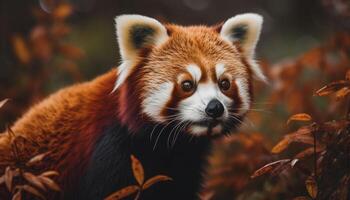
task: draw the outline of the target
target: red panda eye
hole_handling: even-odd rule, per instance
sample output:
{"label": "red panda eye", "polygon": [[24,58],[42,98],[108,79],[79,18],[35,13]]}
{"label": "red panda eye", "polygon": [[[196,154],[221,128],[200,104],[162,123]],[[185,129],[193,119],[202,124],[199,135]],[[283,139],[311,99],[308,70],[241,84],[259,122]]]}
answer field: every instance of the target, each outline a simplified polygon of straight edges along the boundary
{"label": "red panda eye", "polygon": [[221,80],[219,83],[219,87],[222,88],[220,89],[225,91],[228,90],[230,87],[230,82],[226,79]]}
{"label": "red panda eye", "polygon": [[194,83],[192,81],[188,80],[184,81],[181,83],[182,90],[186,92],[188,92],[192,91],[194,87]]}

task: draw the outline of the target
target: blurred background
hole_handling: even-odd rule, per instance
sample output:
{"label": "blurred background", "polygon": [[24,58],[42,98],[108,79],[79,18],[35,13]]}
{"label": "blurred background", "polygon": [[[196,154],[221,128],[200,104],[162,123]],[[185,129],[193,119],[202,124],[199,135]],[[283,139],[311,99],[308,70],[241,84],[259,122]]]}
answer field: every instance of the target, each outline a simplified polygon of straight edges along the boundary
{"label": "blurred background", "polygon": [[65,86],[91,79],[118,65],[119,61],[118,49],[115,36],[114,17],[123,14],[141,14],[156,18],[163,22],[170,22],[184,25],[201,24],[212,25],[244,12],[256,12],[264,17],[263,31],[257,49],[257,58],[271,82],[267,85],[256,82],[255,102],[253,108],[240,132],[231,137],[218,141],[210,160],[209,172],[203,193],[203,199],[289,199],[302,195],[307,195],[308,191],[304,184],[303,175],[292,172],[282,173],[277,176],[261,177],[254,179],[250,177],[256,169],[277,159],[290,156],[295,149],[277,155],[270,153],[271,148],[287,133],[297,129],[298,123],[287,126],[286,121],[290,115],[302,112],[310,114],[317,122],[341,118],[346,112],[346,101],[330,97],[315,97],[314,92],[332,81],[343,79],[350,65],[350,0],[245,0],[145,0],[69,0],[65,1],[53,0],[2,0],[0,10],[0,37],[1,41],[0,68],[0,99],[11,98],[10,102],[0,112],[0,132],[4,131],[7,124],[12,124],[31,105],[53,92]]}

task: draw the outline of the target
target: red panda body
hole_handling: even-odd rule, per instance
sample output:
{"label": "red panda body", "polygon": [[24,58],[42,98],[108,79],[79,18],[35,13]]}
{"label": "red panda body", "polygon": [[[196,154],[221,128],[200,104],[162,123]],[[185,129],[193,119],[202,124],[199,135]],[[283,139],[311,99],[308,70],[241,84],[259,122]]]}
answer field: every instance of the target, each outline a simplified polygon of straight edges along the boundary
{"label": "red panda body", "polygon": [[[19,147],[22,159],[28,159],[41,152],[49,152],[43,161],[40,170],[55,170],[59,172],[58,183],[62,189],[62,193],[49,195],[51,199],[102,199],[117,190],[134,183],[130,165],[130,154],[136,155],[144,166],[146,176],[162,174],[172,177],[173,181],[160,183],[143,192],[142,199],[196,199],[201,183],[201,175],[206,156],[210,148],[210,138],[206,135],[226,135],[238,126],[249,108],[252,96],[252,77],[264,78],[252,58],[255,45],[260,32],[261,20],[259,16],[249,14],[232,18],[220,27],[206,27],[202,26],[184,27],[172,25],[163,25],[153,19],[134,15],[117,17],[117,34],[123,63],[117,68],[89,82],[75,85],[57,92],[33,107],[20,119],[11,128],[15,134],[26,140]],[[0,173],[6,166],[15,164],[11,152],[11,140],[8,133],[0,134]]]}

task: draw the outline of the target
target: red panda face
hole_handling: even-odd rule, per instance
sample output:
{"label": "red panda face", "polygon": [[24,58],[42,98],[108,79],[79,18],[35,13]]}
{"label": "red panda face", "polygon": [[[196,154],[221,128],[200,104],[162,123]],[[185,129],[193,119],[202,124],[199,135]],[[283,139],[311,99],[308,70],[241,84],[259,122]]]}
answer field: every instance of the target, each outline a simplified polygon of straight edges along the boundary
{"label": "red panda face", "polygon": [[177,124],[178,129],[183,129],[190,134],[194,135],[217,134],[227,133],[241,123],[251,104],[252,98],[252,80],[253,76],[263,80],[266,80],[253,58],[255,46],[261,29],[262,18],[255,14],[247,14],[234,17],[228,20],[221,27],[212,27],[198,26],[184,27],[173,25],[163,25],[153,19],[141,16],[129,15],[117,17],[117,33],[123,62],[119,69],[119,73],[116,88],[120,87],[130,77],[134,77],[133,87],[137,90],[142,115],[154,122],[165,124]]}

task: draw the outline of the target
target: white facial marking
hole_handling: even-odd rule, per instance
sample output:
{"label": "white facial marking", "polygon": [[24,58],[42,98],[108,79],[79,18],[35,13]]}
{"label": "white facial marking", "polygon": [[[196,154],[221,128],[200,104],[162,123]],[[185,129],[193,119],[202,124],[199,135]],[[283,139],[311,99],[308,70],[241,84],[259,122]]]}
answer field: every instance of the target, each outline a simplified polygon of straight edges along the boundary
{"label": "white facial marking", "polygon": [[193,95],[181,101],[179,105],[180,113],[182,117],[183,120],[195,121],[199,121],[203,120],[207,118],[207,116],[205,113],[205,109],[211,99],[218,99],[221,103],[225,105],[225,111],[223,117],[228,117],[228,113],[226,107],[232,103],[232,100],[221,93],[216,83],[208,82],[210,83],[202,83],[198,84],[197,88]]}
{"label": "white facial marking", "polygon": [[[191,133],[196,136],[204,135],[207,134],[208,128],[208,127],[201,126],[197,125],[192,125],[190,128]],[[215,135],[220,134],[222,130],[222,126],[219,124],[212,128],[212,130],[211,134]]]}
{"label": "white facial marking", "polygon": [[190,128],[191,133],[194,135],[198,136],[203,135],[207,133],[207,127],[205,127],[197,125],[192,125]]}
{"label": "white facial marking", "polygon": [[242,114],[248,111],[250,106],[250,98],[248,92],[248,86],[247,81],[241,78],[237,78],[235,81],[236,84],[238,89],[238,93],[241,99],[242,103],[242,105],[238,113],[241,114]]}
{"label": "white facial marking", "polygon": [[222,127],[220,124],[212,128],[212,134],[214,135],[218,134],[222,131]]}
{"label": "white facial marking", "polygon": [[197,82],[200,80],[201,76],[201,72],[200,68],[196,65],[195,64],[192,64],[188,65],[186,69],[187,69],[187,70],[191,75],[193,79]]}
{"label": "white facial marking", "polygon": [[225,65],[221,63],[217,63],[219,64],[216,64],[215,69],[217,79],[219,79],[221,75],[225,72]]}
{"label": "white facial marking", "polygon": [[164,120],[161,116],[161,112],[164,107],[165,107],[167,102],[172,98],[171,96],[174,86],[174,84],[170,82],[166,82],[159,85],[158,88],[154,89],[151,93],[147,94],[145,99],[144,99],[142,104],[143,110],[146,114],[154,119],[159,122],[163,122]]}

